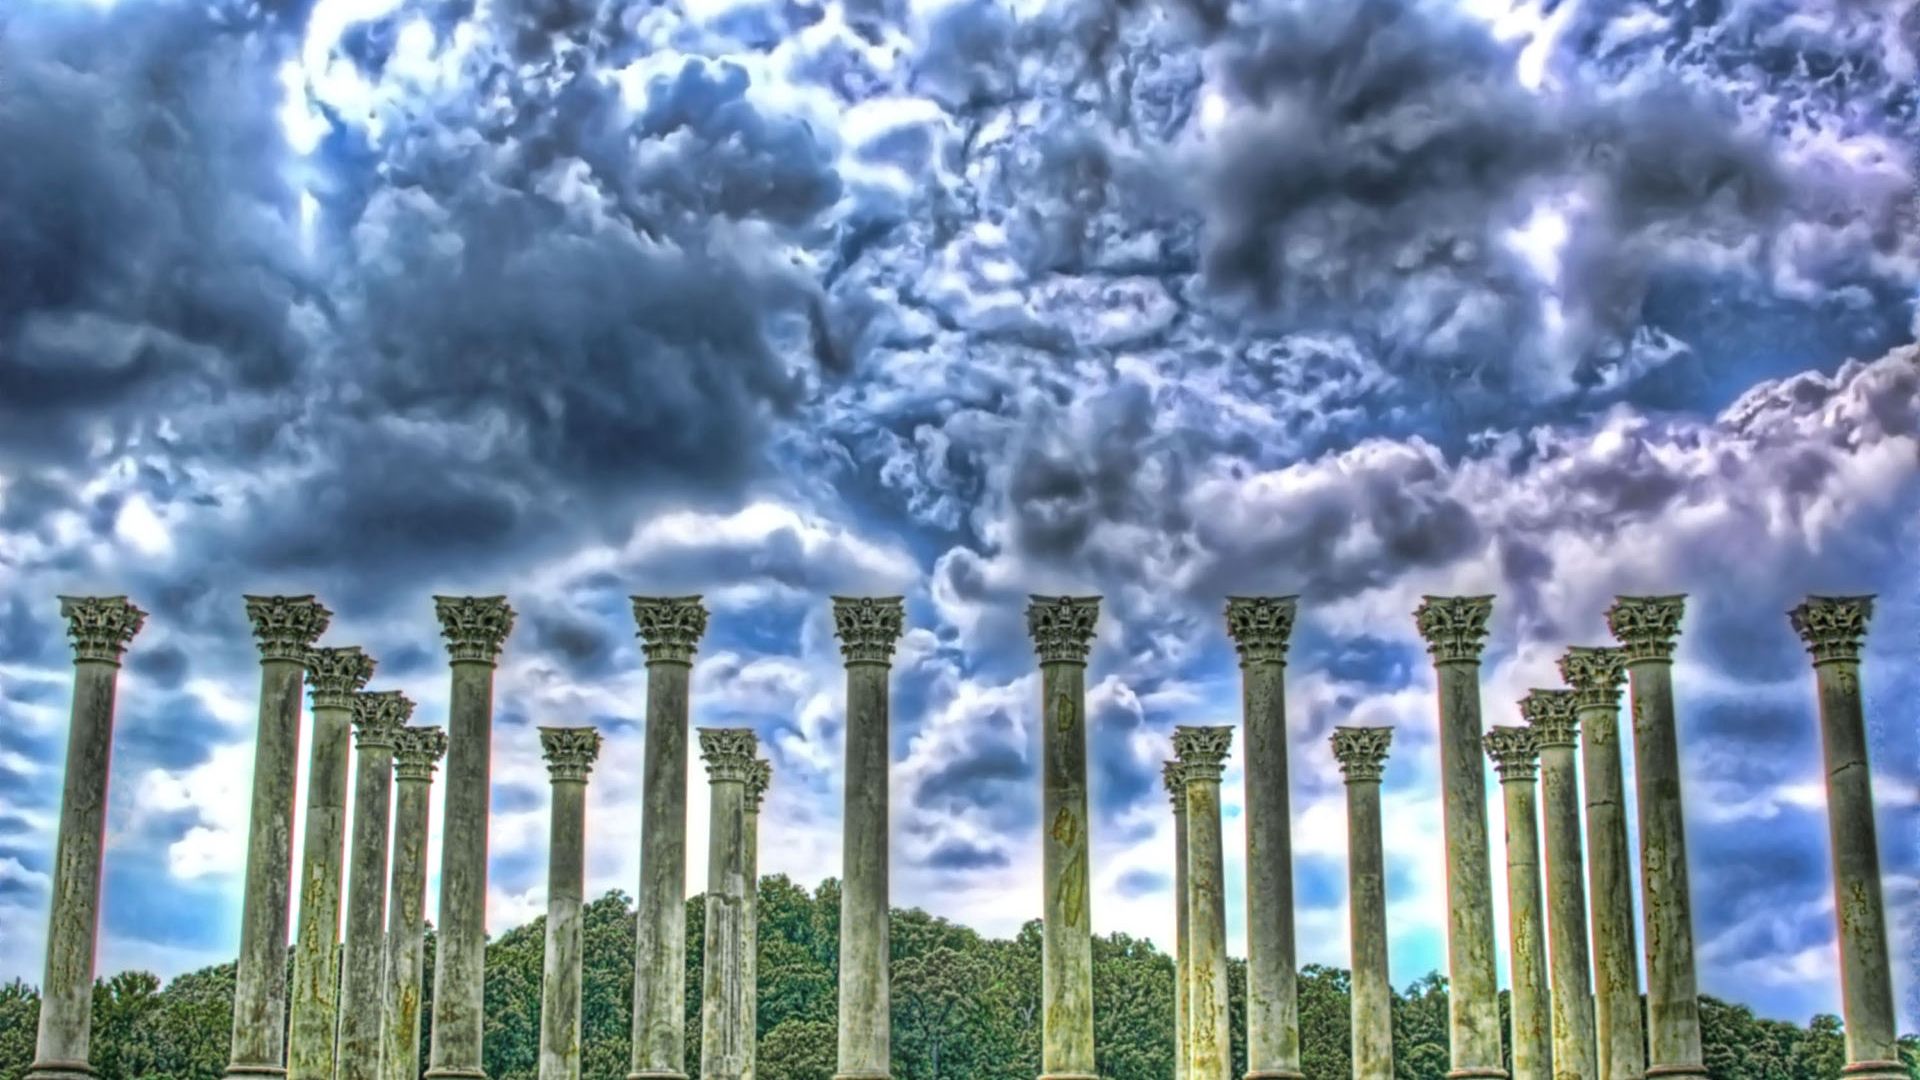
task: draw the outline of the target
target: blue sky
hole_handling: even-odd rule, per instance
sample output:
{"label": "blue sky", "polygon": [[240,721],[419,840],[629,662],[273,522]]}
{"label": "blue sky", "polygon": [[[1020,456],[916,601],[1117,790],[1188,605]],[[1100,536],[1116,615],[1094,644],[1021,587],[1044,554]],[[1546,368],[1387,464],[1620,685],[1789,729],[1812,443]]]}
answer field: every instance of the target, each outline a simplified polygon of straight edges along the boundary
{"label": "blue sky", "polygon": [[[1509,723],[1565,645],[1605,643],[1601,614],[1616,592],[1690,593],[1676,670],[1702,990],[1792,1020],[1839,1008],[1812,673],[1784,613],[1808,592],[1881,594],[1865,670],[1902,1028],[1920,1030],[1920,578],[1920,317],[1919,7],[1910,2],[1375,0],[747,0],[26,1],[0,22],[0,144],[21,150],[0,177],[0,976],[39,977],[69,674],[56,593],[128,593],[153,614],[122,672],[100,968],[183,972],[234,952],[257,675],[241,592],[317,592],[337,613],[325,644],[363,644],[430,723],[444,715],[446,675],[430,594],[507,593],[521,613],[498,674],[489,929],[506,930],[543,910],[546,789],[535,726],[594,722],[608,734],[590,795],[589,889],[635,887],[644,680],[626,595],[703,592],[715,614],[695,670],[695,723],[754,725],[775,765],[765,866],[809,883],[837,872],[841,679],[829,594],[904,593],[909,617],[894,672],[894,899],[1001,934],[1038,915],[1036,681],[1021,612],[1030,591],[1104,595],[1089,677],[1097,927],[1171,940],[1170,814],[1157,777],[1174,723],[1234,723],[1239,685],[1220,610],[1228,593],[1300,593],[1289,683],[1301,961],[1345,963],[1344,794],[1325,740],[1335,724],[1394,724],[1385,795],[1394,979],[1405,983],[1444,961],[1444,911],[1432,674],[1410,615],[1422,592],[1497,594],[1484,686],[1488,723]],[[1230,878],[1242,876],[1239,771],[1225,783]]]}

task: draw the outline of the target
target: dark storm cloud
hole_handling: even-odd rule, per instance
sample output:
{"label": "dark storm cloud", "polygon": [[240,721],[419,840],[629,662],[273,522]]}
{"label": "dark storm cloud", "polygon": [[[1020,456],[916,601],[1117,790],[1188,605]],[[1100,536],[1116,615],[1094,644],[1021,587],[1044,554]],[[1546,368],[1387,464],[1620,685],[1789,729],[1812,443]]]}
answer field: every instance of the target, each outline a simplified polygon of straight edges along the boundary
{"label": "dark storm cloud", "polygon": [[188,670],[188,662],[185,652],[176,645],[166,643],[155,646],[151,644],[137,651],[126,660],[127,666],[153,682],[162,690],[177,690],[184,681]]}
{"label": "dark storm cloud", "polygon": [[964,871],[1001,868],[1010,865],[1010,858],[1005,852],[996,847],[981,846],[957,840],[947,840],[928,853],[923,862],[932,868],[949,871]]}
{"label": "dark storm cloud", "polygon": [[1121,898],[1132,899],[1160,894],[1169,891],[1172,883],[1168,874],[1135,867],[1123,873],[1115,882],[1115,891]]}

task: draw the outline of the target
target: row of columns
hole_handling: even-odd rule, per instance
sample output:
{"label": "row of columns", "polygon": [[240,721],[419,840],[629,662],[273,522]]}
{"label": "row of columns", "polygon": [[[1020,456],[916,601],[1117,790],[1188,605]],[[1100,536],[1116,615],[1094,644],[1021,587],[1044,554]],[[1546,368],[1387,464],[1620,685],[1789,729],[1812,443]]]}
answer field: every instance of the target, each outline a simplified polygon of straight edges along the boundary
{"label": "row of columns", "polygon": [[[417,1065],[427,785],[442,754],[447,760],[435,1025],[428,1077],[479,1077],[492,674],[515,615],[502,597],[435,597],[452,669],[449,733],[405,726],[413,707],[400,693],[364,691],[375,664],[357,648],[315,648],[331,616],[312,596],[246,597],[262,659],[261,703],[230,1076],[411,1077]],[[1526,725],[1481,732],[1478,670],[1491,597],[1426,597],[1414,617],[1437,668],[1448,878],[1452,1077],[1501,1077],[1482,752],[1495,760],[1506,808],[1514,993],[1514,1069],[1519,1076],[1702,1076],[1670,666],[1683,597],[1621,597],[1606,617],[1620,648],[1571,648],[1559,662],[1569,690],[1531,692],[1519,706]],[[1084,672],[1098,616],[1098,597],[1034,596],[1026,614],[1041,666],[1044,829],[1043,1078],[1093,1077]],[[85,1077],[107,772],[118,661],[146,616],[122,596],[61,599],[75,653],[75,691],[34,1078]],[[1857,667],[1872,598],[1812,597],[1789,615],[1814,657],[1826,754],[1850,1076],[1900,1077]],[[633,1077],[682,1079],[687,691],[691,660],[708,618],[698,597],[633,598],[649,676]],[[887,672],[902,625],[900,598],[834,598],[834,617],[849,672],[840,1077],[887,1076]],[[1294,597],[1233,597],[1227,623],[1241,655],[1248,763],[1250,952],[1249,1080],[1299,1076],[1290,869],[1286,790],[1284,668]],[[757,813],[771,775],[748,729],[700,731],[713,791],[701,1077],[727,1080],[753,1076]],[[1225,904],[1218,785],[1233,729],[1180,727],[1166,778],[1175,806],[1179,855],[1178,1076],[1230,1080],[1225,995]],[[1349,791],[1356,1076],[1391,1074],[1379,791],[1390,731],[1341,727],[1332,739]],[[576,1077],[584,785],[600,741],[592,729],[542,729],[555,792],[548,990],[555,998],[542,1049],[542,1077]],[[302,676],[311,682],[315,717],[287,1068],[278,1065],[287,989],[279,956],[291,890],[291,808]],[[1616,707],[1623,680],[1632,686],[1651,1064],[1642,1062]],[[338,950],[349,737],[359,748],[345,951]],[[1575,746],[1581,727],[1591,911],[1583,888]],[[1536,776],[1545,802],[1545,846],[1536,825]],[[388,802],[394,802],[391,869],[386,866]]]}

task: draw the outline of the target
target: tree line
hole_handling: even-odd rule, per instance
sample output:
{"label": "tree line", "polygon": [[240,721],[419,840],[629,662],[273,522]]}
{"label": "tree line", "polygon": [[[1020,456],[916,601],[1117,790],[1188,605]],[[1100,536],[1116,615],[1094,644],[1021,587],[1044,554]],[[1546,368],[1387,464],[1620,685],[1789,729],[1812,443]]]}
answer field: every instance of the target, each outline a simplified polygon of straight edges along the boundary
{"label": "tree line", "polygon": [[[1040,922],[1028,922],[1013,939],[995,939],[914,908],[892,916],[892,1054],[895,1080],[1031,1080],[1040,1073]],[[780,874],[760,882],[758,1079],[831,1080],[835,1070],[839,883],[831,878],[810,893]],[[93,1061],[101,1080],[218,1080],[228,1057],[234,965],[224,964],[180,976],[166,985],[149,972],[124,972],[96,982],[93,1003]],[[1168,1080],[1173,1074],[1173,962],[1148,941],[1116,933],[1093,940],[1097,1069],[1105,1080]],[[1701,998],[1706,1063],[1713,1080],[1836,1080],[1846,1060],[1840,1019],[1820,1014],[1806,1027],[1758,1017],[1747,1007]],[[586,1080],[622,1080],[628,1070],[635,912],[628,897],[616,890],[585,906],[582,1074]],[[492,1080],[536,1080],[545,920],[537,919],[489,942],[485,986],[485,1067]],[[1350,1075],[1349,975],[1343,970],[1311,964],[1300,972],[1299,997],[1303,1070],[1311,1080],[1343,1080]],[[1396,991],[1392,1010],[1397,1080],[1441,1080],[1448,1068],[1447,980],[1432,972]],[[0,1080],[22,1080],[32,1059],[38,1012],[37,991],[18,981],[0,986]],[[699,1076],[699,1022],[704,903],[696,896],[687,908],[687,1073]],[[1236,1077],[1244,1073],[1244,962],[1230,964]],[[1900,1050],[1912,1076],[1920,1080],[1920,1038],[1907,1036]],[[425,1016],[430,1024],[433,936],[428,933]],[[421,1061],[425,1061],[429,1032],[422,1030]]]}

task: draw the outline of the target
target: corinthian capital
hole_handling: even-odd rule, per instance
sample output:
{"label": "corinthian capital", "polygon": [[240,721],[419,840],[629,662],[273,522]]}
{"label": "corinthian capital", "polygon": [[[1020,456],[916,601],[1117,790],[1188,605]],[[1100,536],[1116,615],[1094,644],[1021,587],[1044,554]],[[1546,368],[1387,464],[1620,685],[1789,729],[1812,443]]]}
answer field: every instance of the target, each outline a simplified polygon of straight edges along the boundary
{"label": "corinthian capital", "polygon": [[569,781],[586,782],[601,747],[601,734],[593,727],[539,727],[539,734],[552,782]]}
{"label": "corinthian capital", "polygon": [[1874,597],[1870,595],[1848,596],[1823,596],[1813,595],[1788,613],[1793,628],[1803,639],[1816,663],[1831,661],[1857,661],[1872,613]]}
{"label": "corinthian capital", "polygon": [[445,731],[438,727],[404,727],[396,736],[394,764],[397,778],[401,780],[430,781],[437,765],[446,752],[448,741]]}
{"label": "corinthian capital", "polygon": [[1041,663],[1065,662],[1084,663],[1089,653],[1098,614],[1099,597],[1048,596],[1032,595],[1027,612],[1028,628]]}
{"label": "corinthian capital", "polygon": [[402,730],[414,711],[414,703],[398,690],[356,693],[352,699],[355,744],[359,749],[382,748],[391,749],[395,747]]}
{"label": "corinthian capital", "polygon": [[1539,746],[1534,731],[1528,727],[1510,726],[1495,726],[1482,735],[1483,749],[1493,761],[1502,781],[1534,779],[1538,773]]}
{"label": "corinthian capital", "polygon": [[373,676],[377,663],[358,647],[309,649],[306,655],[307,676],[313,707],[351,709],[356,696]]}
{"label": "corinthian capital", "polygon": [[1531,689],[1518,703],[1523,719],[1534,733],[1539,746],[1575,746],[1577,734],[1577,696],[1575,691],[1562,689]]}
{"label": "corinthian capital", "polygon": [[1436,663],[1461,662],[1478,662],[1487,636],[1493,600],[1491,595],[1463,596],[1437,596],[1427,595],[1414,613],[1417,627]]}
{"label": "corinthian capital", "polygon": [[771,764],[766,758],[755,759],[746,784],[748,802],[747,807],[749,811],[757,813],[761,807],[765,796],[770,787],[773,776]]}
{"label": "corinthian capital", "polygon": [[436,614],[441,624],[450,660],[494,663],[514,625],[515,613],[504,596],[478,597],[434,596]]}
{"label": "corinthian capital", "polygon": [[698,734],[702,758],[706,763],[711,782],[725,781],[748,782],[753,771],[757,749],[757,736],[753,730],[746,728],[699,728]]}
{"label": "corinthian capital", "polygon": [[1627,663],[1670,660],[1674,651],[1674,644],[1684,612],[1684,594],[1661,596],[1620,596],[1605,614],[1609,630],[1625,651]]}
{"label": "corinthian capital", "polygon": [[1231,748],[1233,728],[1228,726],[1176,726],[1172,741],[1183,780],[1189,783],[1208,780],[1219,781],[1224,771],[1224,762]]}
{"label": "corinthian capital", "polygon": [[1330,738],[1333,753],[1348,783],[1363,782],[1377,782],[1381,780],[1392,737],[1392,727],[1379,726],[1375,727],[1336,727]]}
{"label": "corinthian capital", "polygon": [[836,637],[841,641],[845,663],[890,663],[896,643],[904,629],[903,597],[848,597],[836,596],[832,598]]}
{"label": "corinthian capital", "polygon": [[294,596],[266,596],[246,595],[243,600],[263,660],[287,660],[304,662],[308,651],[330,624],[331,612],[310,595]]}
{"label": "corinthian capital", "polygon": [[1563,680],[1575,691],[1577,707],[1602,707],[1618,709],[1621,688],[1626,680],[1626,656],[1624,650],[1616,647],[1575,647],[1568,648],[1557,663]]}
{"label": "corinthian capital", "polygon": [[1234,640],[1243,666],[1262,663],[1285,664],[1297,609],[1297,596],[1278,596],[1274,597],[1229,597],[1226,609],[1226,619],[1229,636]]}
{"label": "corinthian capital", "polygon": [[103,661],[117,665],[126,647],[143,626],[147,614],[123,596],[93,597],[60,596],[61,613],[68,623],[68,634],[76,661]]}
{"label": "corinthian capital", "polygon": [[1186,807],[1185,793],[1186,787],[1185,769],[1183,764],[1175,759],[1163,763],[1163,783],[1169,795],[1173,810],[1176,815],[1184,814]]}
{"label": "corinthian capital", "polygon": [[664,662],[689,663],[707,627],[708,613],[698,596],[662,597],[632,596],[632,609],[647,662]]}

